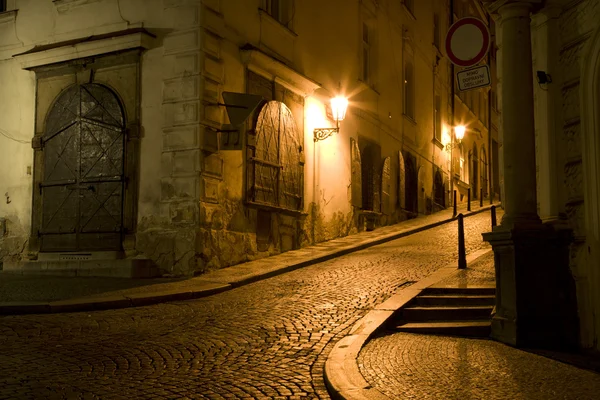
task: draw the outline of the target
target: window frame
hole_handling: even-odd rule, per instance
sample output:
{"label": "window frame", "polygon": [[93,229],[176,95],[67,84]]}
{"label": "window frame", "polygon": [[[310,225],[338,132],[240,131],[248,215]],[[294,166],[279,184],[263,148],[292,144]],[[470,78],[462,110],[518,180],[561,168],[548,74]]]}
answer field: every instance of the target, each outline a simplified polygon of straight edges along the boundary
{"label": "window frame", "polygon": [[363,20],[361,27],[361,81],[362,81],[368,84],[372,84],[372,43],[371,39],[372,35],[372,31],[371,28],[366,20]]}
{"label": "window frame", "polygon": [[[283,26],[291,30],[293,29],[293,22],[295,11],[295,5],[294,0],[262,0],[261,9],[267,13],[273,19]],[[277,15],[275,15],[274,8],[276,4],[276,11]],[[287,14],[287,22],[284,18],[285,14]]]}
{"label": "window frame", "polygon": [[438,12],[434,12],[433,19],[433,35],[434,37],[433,44],[439,51],[441,44],[441,34],[440,17]]}
{"label": "window frame", "polygon": [[403,79],[404,83],[403,88],[403,114],[414,121],[415,119],[415,71],[414,64],[412,55],[409,57],[405,57],[403,68]]}
{"label": "window frame", "polygon": [[414,16],[415,13],[414,8],[415,5],[414,0],[402,0],[402,3],[405,8]]}
{"label": "window frame", "polygon": [[434,96],[434,140],[435,140],[441,143],[442,137],[442,107],[441,96],[436,92]]}

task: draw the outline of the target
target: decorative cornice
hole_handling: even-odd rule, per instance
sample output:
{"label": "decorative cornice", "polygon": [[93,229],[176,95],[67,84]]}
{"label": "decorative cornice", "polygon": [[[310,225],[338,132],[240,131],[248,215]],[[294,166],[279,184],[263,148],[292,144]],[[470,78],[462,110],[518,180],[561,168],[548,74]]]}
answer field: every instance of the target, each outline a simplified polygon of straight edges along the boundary
{"label": "decorative cornice", "polygon": [[121,51],[139,48],[144,49],[152,48],[155,36],[144,29],[136,28],[127,30],[100,35],[86,37],[67,41],[36,46],[27,51],[13,56],[20,61],[23,69],[31,69],[38,67],[81,58],[89,57]]}
{"label": "decorative cornice", "polygon": [[280,61],[273,58],[252,46],[248,46],[241,47],[241,54],[243,63],[252,71],[271,80],[275,81],[285,87],[305,97],[313,94],[315,90],[321,87],[320,84],[303,75]]}

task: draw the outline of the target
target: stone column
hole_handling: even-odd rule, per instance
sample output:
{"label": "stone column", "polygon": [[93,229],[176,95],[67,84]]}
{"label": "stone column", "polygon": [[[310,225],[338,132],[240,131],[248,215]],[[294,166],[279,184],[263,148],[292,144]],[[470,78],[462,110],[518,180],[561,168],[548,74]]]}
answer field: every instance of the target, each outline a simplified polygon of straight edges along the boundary
{"label": "stone column", "polygon": [[540,216],[544,222],[557,221],[560,213],[559,204],[559,184],[563,177],[557,163],[560,128],[561,87],[558,81],[559,68],[559,60],[558,47],[554,45],[559,41],[559,34],[558,19],[561,10],[558,5],[550,3],[534,17],[534,33],[536,40],[536,45],[534,49],[534,71],[544,71],[552,77],[554,82],[536,86],[536,128],[538,132],[538,168]]}
{"label": "stone column", "polygon": [[575,346],[577,341],[577,310],[573,300],[574,284],[569,268],[569,251],[570,231],[558,229],[550,224],[542,224],[537,212],[534,113],[533,90],[533,69],[531,45],[530,14],[534,5],[541,2],[532,0],[510,1],[495,1],[490,7],[490,11],[499,14],[501,19],[502,52],[501,73],[502,113],[504,192],[503,201],[505,213],[500,226],[493,228],[493,232],[483,234],[484,240],[490,242],[494,251],[496,280],[496,306],[492,321],[492,338],[514,346],[554,348],[566,348]]}
{"label": "stone column", "polygon": [[502,219],[502,226],[509,229],[516,226],[539,224],[541,220],[537,214],[535,145],[534,124],[532,58],[530,24],[531,3],[526,2],[511,2],[503,5],[498,10],[502,20],[502,45],[503,49],[502,60],[502,105],[504,172],[504,196],[503,201],[505,214]]}

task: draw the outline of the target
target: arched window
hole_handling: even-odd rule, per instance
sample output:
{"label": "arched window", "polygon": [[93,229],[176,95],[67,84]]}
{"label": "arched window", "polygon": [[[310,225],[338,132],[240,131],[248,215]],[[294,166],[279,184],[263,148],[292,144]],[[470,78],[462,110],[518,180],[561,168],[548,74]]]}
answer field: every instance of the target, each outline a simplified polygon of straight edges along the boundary
{"label": "arched window", "polygon": [[290,109],[283,103],[276,101],[269,101],[262,108],[257,118],[255,132],[256,138],[254,147],[249,145],[248,182],[248,201],[252,203],[261,204],[273,207],[297,211],[303,208],[303,170],[304,164],[302,155],[303,147],[303,138],[301,133],[298,129]]}

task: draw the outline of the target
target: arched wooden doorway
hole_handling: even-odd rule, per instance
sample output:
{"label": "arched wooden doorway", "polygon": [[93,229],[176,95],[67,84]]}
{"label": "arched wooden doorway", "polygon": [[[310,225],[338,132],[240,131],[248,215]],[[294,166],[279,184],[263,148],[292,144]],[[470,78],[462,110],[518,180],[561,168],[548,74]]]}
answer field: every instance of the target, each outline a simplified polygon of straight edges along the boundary
{"label": "arched wooden doorway", "polygon": [[40,250],[48,252],[57,251],[103,250],[112,251],[121,249],[123,229],[123,201],[124,181],[125,119],[122,105],[115,93],[103,85],[91,83],[71,86],[63,91],[57,98],[47,117],[44,135],[42,139],[43,163],[42,180],[40,184],[42,207],[42,220],[40,232]]}

